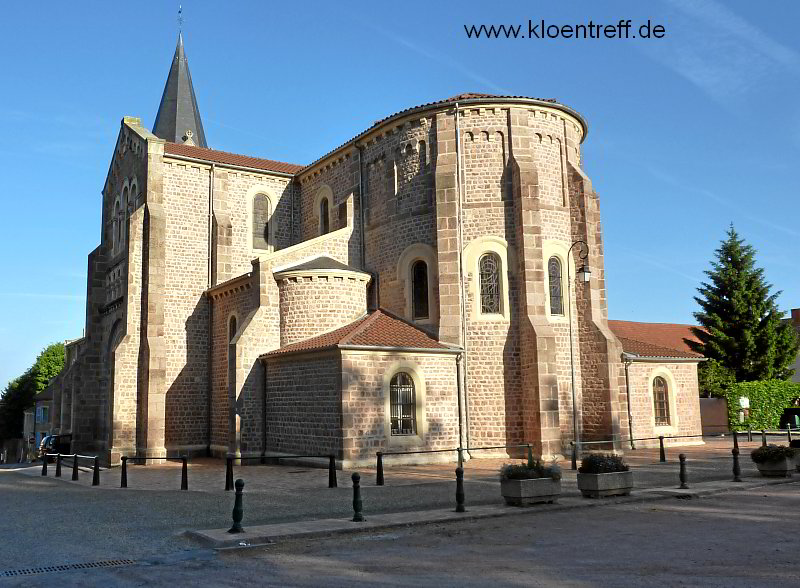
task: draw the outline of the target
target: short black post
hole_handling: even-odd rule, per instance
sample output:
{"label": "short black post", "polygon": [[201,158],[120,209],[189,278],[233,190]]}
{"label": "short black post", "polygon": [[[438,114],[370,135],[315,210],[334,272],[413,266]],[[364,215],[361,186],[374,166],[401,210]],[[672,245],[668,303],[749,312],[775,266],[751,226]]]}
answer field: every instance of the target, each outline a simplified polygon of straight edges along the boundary
{"label": "short black post", "polygon": [[534,463],[532,451],[532,446],[531,444],[527,444],[527,462],[528,467],[532,468],[534,465]]}
{"label": "short black post", "polygon": [[233,490],[234,483],[233,480],[233,458],[229,456],[226,459],[226,470],[225,491]]}
{"label": "short black post", "polygon": [[738,436],[734,430],[734,446],[732,450],[733,462],[733,482],[741,482],[741,470],[739,462],[739,454],[740,452],[738,444]]}
{"label": "short black post", "polygon": [[577,447],[574,441],[571,441],[570,443],[572,447],[571,458],[571,469],[573,470],[577,470]]}
{"label": "short black post", "polygon": [[382,452],[377,452],[376,455],[377,459],[376,472],[376,486],[383,486],[384,484],[383,454]]}
{"label": "short black post", "polygon": [[456,507],[455,512],[460,513],[466,512],[465,505],[465,497],[463,477],[464,475],[464,471],[462,467],[457,467],[455,471],[456,475]]}
{"label": "short black post", "polygon": [[73,457],[72,481],[78,481],[79,479],[78,466],[78,456],[79,455],[75,454],[71,457]]}
{"label": "short black post", "polygon": [[687,482],[686,456],[686,455],[682,453],[679,454],[680,468],[679,473],[680,485],[680,489],[689,489]]}
{"label": "short black post", "polygon": [[792,439],[791,423],[787,423],[787,439],[789,444],[791,445]]}
{"label": "short black post", "polygon": [[659,438],[660,460],[661,464],[662,463],[666,462],[666,456],[664,442],[664,437],[662,434]]}
{"label": "short black post", "polygon": [[764,430],[762,430],[762,446],[766,446],[767,444],[767,440],[766,431]]}
{"label": "short black post", "polygon": [[748,428],[748,442],[752,442],[752,429],[750,428]]}
{"label": "short black post", "polygon": [[235,498],[234,507],[232,513],[233,524],[231,528],[228,532],[231,533],[238,533],[245,532],[241,524],[243,517],[243,497],[244,479],[237,479],[235,482]]}
{"label": "short black post", "polygon": [[120,488],[127,488],[127,456],[121,456],[121,477]]}
{"label": "short black post", "polygon": [[182,490],[188,490],[188,463],[187,456],[181,456],[182,462],[181,489]]}
{"label": "short black post", "polygon": [[365,520],[362,512],[363,502],[362,504],[360,485],[360,475],[357,471],[352,474],[353,490],[353,503],[354,515],[352,521],[355,522],[362,522]]}
{"label": "short black post", "polygon": [[336,464],[335,455],[331,454],[329,457],[329,465],[328,472],[329,476],[328,485],[329,488],[335,488],[338,486],[337,481],[336,468]]}
{"label": "short black post", "polygon": [[61,471],[62,461],[62,457],[60,453],[58,453],[56,457],[56,466],[55,477],[61,477],[62,472]]}
{"label": "short black post", "polygon": [[41,473],[41,476],[47,476],[48,474],[48,460],[46,452],[43,457],[43,461]]}
{"label": "short black post", "polygon": [[97,456],[94,457],[92,486],[98,486],[100,482],[99,458],[98,456]]}

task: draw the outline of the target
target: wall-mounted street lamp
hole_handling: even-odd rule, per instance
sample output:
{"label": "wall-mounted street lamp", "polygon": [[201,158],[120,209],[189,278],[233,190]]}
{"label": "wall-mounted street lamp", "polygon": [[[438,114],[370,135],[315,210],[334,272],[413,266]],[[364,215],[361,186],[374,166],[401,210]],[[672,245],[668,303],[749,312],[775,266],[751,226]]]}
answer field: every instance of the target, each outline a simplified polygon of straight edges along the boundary
{"label": "wall-mounted street lamp", "polygon": [[591,272],[585,260],[587,259],[589,250],[586,241],[578,240],[573,243],[568,251],[567,260],[567,301],[569,312],[568,316],[569,324],[569,339],[571,370],[573,421],[573,442],[571,462],[571,469],[577,470],[577,456],[580,451],[580,438],[577,403],[576,399],[573,339],[572,317],[571,310],[572,306],[571,291],[571,266],[570,261],[573,248],[577,245],[581,245],[578,255],[579,260],[583,262],[582,266],[576,271],[576,277],[580,283],[589,284],[591,277]]}

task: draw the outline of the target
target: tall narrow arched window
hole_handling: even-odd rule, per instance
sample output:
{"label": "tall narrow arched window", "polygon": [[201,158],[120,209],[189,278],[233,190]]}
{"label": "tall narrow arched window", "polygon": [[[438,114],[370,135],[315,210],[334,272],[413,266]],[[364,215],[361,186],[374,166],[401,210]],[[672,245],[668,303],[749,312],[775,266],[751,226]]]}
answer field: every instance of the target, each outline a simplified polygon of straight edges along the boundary
{"label": "tall narrow arched window", "polygon": [[419,151],[419,168],[421,173],[424,173],[427,166],[427,158],[426,145],[425,141],[419,141],[418,147]]}
{"label": "tall narrow arched window", "polygon": [[271,215],[270,202],[265,194],[257,194],[253,199],[252,224],[252,247],[255,249],[269,249],[270,244],[269,231],[270,213]]}
{"label": "tall narrow arched window", "polygon": [[118,246],[119,242],[120,220],[120,207],[118,199],[114,206],[112,220],[112,252],[116,253]]}
{"label": "tall narrow arched window", "polygon": [[416,434],[416,403],[414,383],[412,378],[407,372],[399,372],[392,377],[390,384],[390,403],[391,425],[391,435],[399,435],[404,436]]}
{"label": "tall narrow arched window", "polygon": [[554,256],[549,259],[548,264],[549,287],[550,305],[550,311],[551,315],[564,315],[564,305],[562,287],[562,274],[560,259]]}
{"label": "tall narrow arched window", "polygon": [[426,262],[422,260],[418,260],[413,263],[411,270],[412,292],[412,317],[416,320],[429,318],[428,274],[428,267]]}
{"label": "tall narrow arched window", "polygon": [[668,426],[670,423],[668,387],[666,379],[660,376],[656,376],[653,381],[653,394],[655,421],[655,426]]}
{"label": "tall narrow arched window", "polygon": [[129,195],[129,188],[124,188],[121,202],[120,219],[120,235],[119,242],[120,240],[120,245],[124,245],[126,238],[126,224],[127,214]]}
{"label": "tall narrow arched window", "polygon": [[320,201],[319,208],[320,206],[319,214],[320,234],[323,235],[328,233],[330,229],[329,220],[329,205],[328,198],[326,197]]}
{"label": "tall narrow arched window", "polygon": [[482,314],[497,314],[501,312],[501,261],[498,255],[491,253],[487,253],[482,256],[479,261],[480,298],[480,306]]}

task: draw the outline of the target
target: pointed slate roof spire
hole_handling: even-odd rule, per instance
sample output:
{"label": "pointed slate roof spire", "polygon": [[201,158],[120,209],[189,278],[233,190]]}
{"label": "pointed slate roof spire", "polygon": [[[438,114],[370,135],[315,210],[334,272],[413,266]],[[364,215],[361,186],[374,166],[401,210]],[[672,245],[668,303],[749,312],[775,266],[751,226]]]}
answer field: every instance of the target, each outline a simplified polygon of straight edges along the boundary
{"label": "pointed slate roof spire", "polygon": [[[153,127],[153,134],[167,141],[183,144],[190,137],[190,143],[200,147],[207,147],[203,126],[201,120],[187,60],[184,50],[182,33],[179,33],[178,41],[167,80]],[[191,134],[186,133],[191,130]]]}

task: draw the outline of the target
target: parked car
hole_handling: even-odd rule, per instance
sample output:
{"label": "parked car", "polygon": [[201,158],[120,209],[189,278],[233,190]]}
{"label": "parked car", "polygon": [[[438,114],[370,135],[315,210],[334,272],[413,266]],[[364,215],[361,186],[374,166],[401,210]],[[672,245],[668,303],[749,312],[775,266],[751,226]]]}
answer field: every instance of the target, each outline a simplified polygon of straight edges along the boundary
{"label": "parked car", "polygon": [[[64,454],[69,454],[71,446],[71,434],[65,434],[63,435],[49,435],[42,439],[39,449],[39,457],[44,458],[45,454],[55,454],[59,453]],[[47,461],[53,462],[56,458],[50,457]]]}

